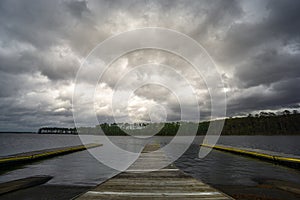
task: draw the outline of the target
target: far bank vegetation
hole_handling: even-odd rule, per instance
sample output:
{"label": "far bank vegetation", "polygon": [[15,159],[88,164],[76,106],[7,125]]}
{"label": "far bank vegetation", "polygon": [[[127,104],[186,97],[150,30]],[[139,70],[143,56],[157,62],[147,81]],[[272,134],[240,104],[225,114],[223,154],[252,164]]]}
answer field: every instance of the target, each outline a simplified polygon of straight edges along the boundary
{"label": "far bank vegetation", "polygon": [[[262,112],[254,115],[250,114],[246,117],[242,117],[226,118],[225,121],[222,133],[222,135],[293,135],[300,134],[300,115],[297,110],[292,111],[286,110],[278,114],[271,112]],[[198,125],[197,135],[205,135],[207,131],[210,121],[206,121],[198,123],[192,122],[171,122],[151,124],[147,123],[138,123],[132,124],[124,123],[120,124],[112,123],[113,124],[104,123],[92,128],[90,127],[83,127],[77,129],[80,134],[97,134],[101,133],[106,135],[115,136],[126,136],[128,132],[133,133],[130,135],[147,135],[149,132],[149,127],[153,129],[157,136],[171,136],[176,135],[180,125],[185,125],[185,127],[190,127],[188,126],[194,127]],[[187,128],[184,131],[184,135],[191,135],[190,130]]]}

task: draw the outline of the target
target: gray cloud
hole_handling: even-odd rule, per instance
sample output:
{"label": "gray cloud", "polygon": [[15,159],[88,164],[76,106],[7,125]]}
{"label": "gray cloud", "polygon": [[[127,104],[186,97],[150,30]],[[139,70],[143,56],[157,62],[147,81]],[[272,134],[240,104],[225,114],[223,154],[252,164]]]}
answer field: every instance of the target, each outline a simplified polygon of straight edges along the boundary
{"label": "gray cloud", "polygon": [[[290,43],[299,43],[300,14],[297,11],[300,6],[299,1],[289,0],[287,1],[269,1],[263,11],[264,14],[258,13],[252,13],[264,15],[261,20],[242,22],[244,21],[238,21],[232,24],[222,41],[221,40],[222,45],[218,52],[222,57],[222,61],[227,61],[232,64],[232,61],[239,61],[260,50],[269,46],[279,48]],[[261,5],[255,5],[258,7]]]}
{"label": "gray cloud", "polygon": [[[300,2],[293,0],[257,1],[209,0],[198,1],[194,0],[140,1],[113,1],[105,0],[101,1],[83,0],[48,1],[30,0],[26,1],[10,0],[1,0],[0,5],[0,94],[0,130],[15,130],[19,129],[34,130],[40,126],[49,125],[72,126],[71,100],[75,75],[83,59],[99,42],[117,33],[137,28],[154,26],[174,29],[190,36],[206,48],[218,66],[228,91],[228,113],[231,115],[268,109],[279,109],[299,106],[300,58]],[[122,57],[119,62],[113,64],[102,81],[104,85],[100,90],[100,103],[98,113],[99,121],[112,121],[109,104],[109,97],[122,72],[119,69],[122,64],[129,69],[141,64],[155,62],[169,65],[189,80],[196,91],[203,116],[209,116],[210,106],[209,97],[204,83],[185,61],[166,52],[154,51],[138,51]],[[154,86],[146,86],[136,91],[133,109],[146,104],[163,104],[168,112],[167,120],[178,120],[180,116],[179,105],[168,91]],[[178,85],[184,97],[184,85],[163,71],[149,72],[128,79],[128,85],[134,85],[135,78],[149,78],[155,76],[164,76],[174,85]],[[84,84],[88,84],[93,77],[92,72],[86,76]],[[185,104],[189,109],[193,109],[189,101],[185,99]]]}
{"label": "gray cloud", "polygon": [[247,87],[256,86],[261,84],[265,84],[269,85],[275,82],[281,81],[281,80],[300,77],[300,56],[298,53],[294,55],[285,52],[283,53],[278,52],[275,50],[266,50],[260,54],[253,57],[245,61],[245,63],[238,67],[236,70],[235,76],[240,80],[239,86],[243,87]]}
{"label": "gray cloud", "polygon": [[70,11],[72,15],[73,15],[78,18],[81,18],[84,14],[85,13],[89,13],[90,11],[87,6],[87,1],[70,1],[72,2],[67,2],[66,4]]}
{"label": "gray cloud", "polygon": [[299,108],[300,97],[297,91],[299,91],[300,87],[299,84],[300,78],[295,79],[290,79],[277,82],[271,85],[270,87],[262,86],[252,88],[236,93],[237,98],[233,97],[229,97],[228,112],[229,116],[233,116],[237,114],[243,114],[261,110],[279,110],[285,108]]}

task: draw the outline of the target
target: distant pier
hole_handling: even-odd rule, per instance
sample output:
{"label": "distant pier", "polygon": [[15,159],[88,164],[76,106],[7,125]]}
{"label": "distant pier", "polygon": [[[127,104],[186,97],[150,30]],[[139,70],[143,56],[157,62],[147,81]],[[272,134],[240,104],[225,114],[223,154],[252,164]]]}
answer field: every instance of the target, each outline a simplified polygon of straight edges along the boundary
{"label": "distant pier", "polygon": [[40,128],[38,131],[39,134],[68,134],[77,135],[78,133],[76,128],[66,128],[50,127],[42,127],[44,128]]}
{"label": "distant pier", "polygon": [[[168,164],[169,161],[164,152],[160,150],[158,145],[147,145],[142,152],[140,156],[131,167],[130,167],[125,171],[103,183],[91,190],[78,197],[77,200],[108,199],[120,200],[149,199],[155,199],[159,200],[166,199],[203,199],[227,200],[232,198],[204,183],[186,174],[171,164],[164,168],[153,171],[162,164]],[[152,151],[151,155],[146,153]]]}

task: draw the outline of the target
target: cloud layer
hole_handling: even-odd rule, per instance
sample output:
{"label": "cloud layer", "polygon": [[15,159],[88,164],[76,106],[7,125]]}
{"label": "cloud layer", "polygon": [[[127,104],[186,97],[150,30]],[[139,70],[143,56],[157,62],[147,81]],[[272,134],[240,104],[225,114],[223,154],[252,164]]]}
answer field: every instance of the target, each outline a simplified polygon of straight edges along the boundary
{"label": "cloud layer", "polygon": [[[0,2],[0,113],[0,131],[25,130],[35,130],[41,126],[74,126],[72,111],[72,96],[76,74],[82,61],[95,46],[112,35],[126,31],[144,27],[162,27],[177,30],[191,37],[204,46],[214,60],[223,79],[227,93],[228,117],[263,110],[276,110],[288,108],[298,108],[300,104],[299,86],[300,80],[300,2],[295,0],[275,1],[194,0],[112,1],[82,1],[78,0],[50,1],[30,0],[26,1],[4,0]],[[210,115],[210,98],[204,81],[196,74],[188,63],[176,55],[158,50],[143,50],[130,53],[121,57],[112,64],[97,88],[95,108],[100,122],[113,122],[111,100],[116,84],[123,75],[122,70],[130,70],[140,65],[153,63],[168,65],[187,79],[193,88],[197,97],[203,119]],[[175,94],[162,86],[148,85],[134,91],[127,105],[114,114],[121,120],[125,112],[134,120],[180,120],[180,106]],[[183,97],[187,90],[185,84],[166,71],[150,69],[147,73],[138,73],[127,79],[128,88],[123,88],[124,92],[139,79],[151,79],[159,77],[169,81],[171,85],[178,85],[178,91]],[[187,98],[182,105],[192,110],[193,107]],[[82,85],[88,85],[92,78],[92,71]],[[82,109],[82,113],[88,118],[90,114]]]}

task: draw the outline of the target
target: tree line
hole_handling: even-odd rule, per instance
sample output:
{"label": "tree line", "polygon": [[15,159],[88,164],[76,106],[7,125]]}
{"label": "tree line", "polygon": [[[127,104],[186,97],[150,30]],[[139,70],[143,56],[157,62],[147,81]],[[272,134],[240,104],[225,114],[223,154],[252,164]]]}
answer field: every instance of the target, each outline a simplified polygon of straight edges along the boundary
{"label": "tree line", "polygon": [[286,110],[278,115],[274,113],[270,112],[262,112],[258,114],[253,115],[249,114],[247,117],[239,118],[232,118],[226,119],[224,127],[222,133],[224,135],[289,135],[300,134],[300,115],[297,110],[291,111]]}
{"label": "tree line", "polygon": [[[300,134],[300,115],[297,110],[292,111],[286,110],[278,114],[271,112],[261,112],[257,114],[250,114],[246,117],[242,117],[226,118],[222,132],[222,135],[291,135]],[[79,134],[98,134],[100,131],[106,135],[114,136],[126,136],[128,132],[143,135],[144,128],[150,125],[147,123],[141,123],[129,124],[125,123],[121,124],[111,123],[113,124],[103,123],[93,128],[85,127],[78,129]],[[197,135],[205,135],[208,129],[210,122],[207,121],[198,123],[194,122],[171,122],[151,124],[154,128],[152,129],[156,131],[155,127],[163,127],[155,134],[158,136],[171,136],[176,135],[180,127],[185,127],[180,131],[185,135],[191,135],[192,130],[188,127],[197,127]]]}
{"label": "tree line", "polygon": [[[154,134],[158,136],[172,136],[178,134],[179,127],[183,135],[192,135],[196,129],[198,135],[206,135],[210,122],[211,121],[199,122],[201,123],[191,122],[171,122],[150,124],[148,123],[136,123],[132,124],[124,123],[120,124],[112,123],[113,124],[105,123],[92,127],[68,128],[44,127],[39,129],[37,133],[60,134],[97,134],[101,133],[112,136],[125,136],[129,134],[132,135],[141,135]],[[293,135],[300,134],[300,115],[297,110],[292,111],[286,110],[278,114],[271,112],[262,112],[255,114],[250,114],[246,117],[242,117],[226,118],[224,124],[222,135]]]}

